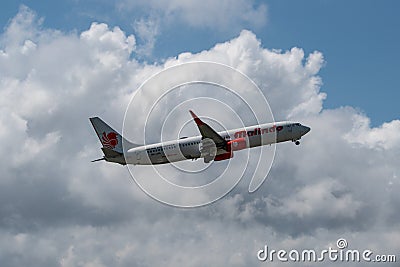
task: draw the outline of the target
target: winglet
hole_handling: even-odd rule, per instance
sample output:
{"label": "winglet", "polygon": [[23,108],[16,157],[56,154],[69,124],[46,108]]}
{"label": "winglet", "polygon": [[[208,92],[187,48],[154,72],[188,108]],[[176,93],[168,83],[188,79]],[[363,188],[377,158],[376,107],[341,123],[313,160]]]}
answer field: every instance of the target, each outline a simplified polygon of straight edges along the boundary
{"label": "winglet", "polygon": [[191,110],[189,110],[189,111],[195,122],[198,126],[203,125],[205,124],[197,117],[197,115]]}

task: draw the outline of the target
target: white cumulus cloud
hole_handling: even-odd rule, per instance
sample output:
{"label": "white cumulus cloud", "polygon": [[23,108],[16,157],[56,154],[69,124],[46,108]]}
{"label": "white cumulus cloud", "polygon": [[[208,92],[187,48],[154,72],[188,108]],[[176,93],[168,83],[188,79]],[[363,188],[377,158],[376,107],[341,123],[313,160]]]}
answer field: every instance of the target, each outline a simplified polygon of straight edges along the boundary
{"label": "white cumulus cloud", "polygon": [[[267,242],[275,249],[325,248],[341,237],[346,238],[352,248],[376,249],[378,253],[398,253],[400,188],[398,121],[387,122],[376,128],[370,128],[368,117],[351,107],[324,109],[323,104],[326,94],[321,92],[322,80],[318,74],[325,61],[319,51],[306,56],[301,48],[278,51],[265,48],[251,31],[243,31],[237,37],[196,54],[186,53],[157,64],[144,63],[135,59],[136,39],[119,28],[93,22],[90,28],[80,33],[66,33],[44,28],[34,12],[23,6],[0,36],[0,196],[0,256],[3,266],[129,266],[137,264],[144,266],[222,266],[259,266],[256,254]],[[166,67],[195,60],[208,60],[226,64],[238,69],[254,80],[268,99],[276,118],[298,120],[312,128],[299,147],[290,143],[278,145],[275,162],[266,183],[254,194],[247,194],[248,176],[230,194],[212,205],[192,210],[172,208],[161,204],[148,197],[130,179],[129,173],[124,167],[104,162],[89,163],[101,154],[98,141],[88,120],[90,116],[99,115],[121,132],[124,111],[131,97],[143,81]],[[172,14],[182,8],[190,14],[199,4],[192,2],[185,3],[149,1],[149,5],[165,8]],[[262,6],[252,9],[248,3],[240,0],[234,9],[240,7],[244,12],[244,19],[264,13]],[[204,23],[201,18],[179,14],[192,23]],[[224,2],[219,4],[222,12],[232,2]],[[206,109],[211,114],[219,114],[219,109]],[[154,88],[148,95],[157,95],[159,88]],[[165,102],[165,108],[170,108],[174,102]],[[240,111],[240,104],[232,104]]]}

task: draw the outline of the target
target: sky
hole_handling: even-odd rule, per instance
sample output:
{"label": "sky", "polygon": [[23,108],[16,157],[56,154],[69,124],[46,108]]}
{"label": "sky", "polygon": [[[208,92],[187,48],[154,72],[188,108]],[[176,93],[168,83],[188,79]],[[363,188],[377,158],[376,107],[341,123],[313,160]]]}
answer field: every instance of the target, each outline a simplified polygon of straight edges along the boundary
{"label": "sky", "polygon": [[[397,47],[399,22],[397,1],[159,1],[90,1],[66,0],[47,3],[36,1],[3,1],[0,16],[2,28],[0,35],[0,260],[3,266],[206,266],[282,266],[279,262],[267,263],[258,261],[255,253],[266,244],[276,249],[322,249],[333,245],[340,238],[345,238],[351,248],[370,249],[377,253],[399,255],[399,239],[400,171],[399,167],[400,127],[397,105],[399,83],[397,78],[399,54]],[[249,76],[267,98],[276,119],[301,121],[312,129],[299,146],[288,143],[277,145],[275,159],[266,182],[253,195],[247,192],[250,176],[246,173],[234,190],[215,203],[197,209],[180,209],[161,204],[148,196],[134,183],[125,167],[105,162],[90,163],[101,154],[100,145],[88,120],[92,116],[100,116],[121,133],[125,111],[139,86],[148,78],[167,67],[197,60],[213,61],[231,66]],[[201,115],[228,122],[230,117],[211,104]],[[154,118],[161,118],[176,106],[175,101],[164,101],[154,112]],[[162,90],[155,86],[142,97],[143,110]],[[150,124],[149,139],[158,140],[160,122],[155,119]],[[240,115],[244,114],[241,104],[231,101],[231,108]],[[152,179],[152,173],[144,167],[136,170]],[[188,91],[185,99],[196,98],[200,92]],[[223,164],[213,166],[208,175],[222,170]],[[186,178],[185,173],[173,173],[180,182]],[[233,160],[241,161],[247,154],[239,152]],[[135,123],[143,125],[145,118],[137,115]],[[327,266],[349,266],[327,262]],[[398,266],[391,262],[381,266]],[[308,266],[305,262],[295,266]]]}

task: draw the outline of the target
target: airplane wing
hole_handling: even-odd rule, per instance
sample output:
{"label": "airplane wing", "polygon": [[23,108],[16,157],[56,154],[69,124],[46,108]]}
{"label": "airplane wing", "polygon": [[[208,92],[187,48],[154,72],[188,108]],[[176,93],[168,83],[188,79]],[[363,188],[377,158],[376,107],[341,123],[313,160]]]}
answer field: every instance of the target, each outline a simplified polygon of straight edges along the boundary
{"label": "airplane wing", "polygon": [[204,139],[208,138],[213,140],[217,148],[226,150],[227,148],[227,141],[222,137],[207,124],[205,123],[196,116],[193,112],[194,111],[189,110],[189,111],[195,122],[198,127],[203,139]]}

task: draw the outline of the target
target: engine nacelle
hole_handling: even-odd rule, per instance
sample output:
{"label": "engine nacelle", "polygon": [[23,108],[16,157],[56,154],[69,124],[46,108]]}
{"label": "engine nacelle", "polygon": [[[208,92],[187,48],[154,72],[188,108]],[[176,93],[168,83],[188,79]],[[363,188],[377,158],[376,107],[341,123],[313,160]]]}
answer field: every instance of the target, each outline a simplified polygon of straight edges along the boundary
{"label": "engine nacelle", "polygon": [[202,140],[199,145],[199,149],[202,157],[204,158],[204,162],[207,163],[211,162],[215,157],[217,153],[217,149],[215,144],[213,140],[208,138],[206,138]]}
{"label": "engine nacelle", "polygon": [[206,138],[202,140],[199,145],[199,149],[202,157],[206,157],[208,156],[213,158],[216,154],[217,153],[217,149],[215,144],[213,140],[208,138]]}
{"label": "engine nacelle", "polygon": [[238,138],[227,142],[229,152],[230,151],[235,151],[242,150],[248,148],[247,142],[246,138]]}

